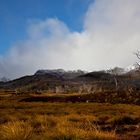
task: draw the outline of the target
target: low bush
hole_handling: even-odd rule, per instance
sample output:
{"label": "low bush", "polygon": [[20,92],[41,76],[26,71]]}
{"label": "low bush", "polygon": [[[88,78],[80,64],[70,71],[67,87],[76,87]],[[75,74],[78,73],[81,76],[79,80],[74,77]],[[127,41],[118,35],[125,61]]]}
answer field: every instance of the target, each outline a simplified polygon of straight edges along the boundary
{"label": "low bush", "polygon": [[134,125],[138,123],[138,120],[134,118],[133,118],[130,116],[121,116],[123,117],[115,118],[112,123],[115,125]]}

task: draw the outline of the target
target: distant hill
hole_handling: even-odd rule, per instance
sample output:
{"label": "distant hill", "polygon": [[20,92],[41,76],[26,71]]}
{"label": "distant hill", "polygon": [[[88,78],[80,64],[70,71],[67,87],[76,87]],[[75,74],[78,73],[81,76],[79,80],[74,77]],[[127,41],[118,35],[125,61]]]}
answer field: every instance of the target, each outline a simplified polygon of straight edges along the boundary
{"label": "distant hill", "polygon": [[58,69],[54,70],[38,70],[34,75],[26,76],[10,81],[6,82],[0,82],[0,88],[3,89],[17,90],[24,91],[43,91],[47,92],[64,93],[70,93],[74,92],[83,93],[94,93],[102,90],[103,91],[112,91],[116,90],[116,83],[115,83],[117,80],[117,85],[119,90],[127,89],[131,87],[136,89],[140,89],[140,73],[137,71],[130,71],[124,74],[120,75],[116,75],[109,73],[105,71],[99,71],[87,73],[83,71],[79,70],[75,71],[65,71],[61,69]]}
{"label": "distant hill", "polygon": [[9,80],[9,79],[5,77],[1,77],[0,80],[0,82],[8,82]]}
{"label": "distant hill", "polygon": [[62,69],[56,69],[54,70],[39,70],[33,75],[47,75],[45,74],[52,75],[58,77],[60,77],[66,79],[71,79],[84,74],[87,72],[80,70],[70,71],[66,71]]}
{"label": "distant hill", "polygon": [[[24,94],[24,95],[28,96],[29,93],[39,94],[44,93],[63,93],[67,94],[72,93],[79,93],[84,95],[85,96],[76,97],[75,101],[84,101],[88,100],[90,102],[99,102],[120,103],[127,103],[140,104],[140,72],[137,70],[132,70],[123,74],[116,74],[105,71],[96,71],[88,73],[79,70],[77,71],[66,71],[59,69],[55,70],[38,70],[34,75],[26,76],[13,80],[6,82],[0,82],[0,90],[8,92],[11,91],[15,95],[20,95]],[[41,98],[42,99],[37,98],[38,101],[48,101],[48,97],[47,99]],[[68,98],[68,101],[73,101],[73,100],[74,99],[70,100]],[[32,97],[31,100],[33,100]]]}

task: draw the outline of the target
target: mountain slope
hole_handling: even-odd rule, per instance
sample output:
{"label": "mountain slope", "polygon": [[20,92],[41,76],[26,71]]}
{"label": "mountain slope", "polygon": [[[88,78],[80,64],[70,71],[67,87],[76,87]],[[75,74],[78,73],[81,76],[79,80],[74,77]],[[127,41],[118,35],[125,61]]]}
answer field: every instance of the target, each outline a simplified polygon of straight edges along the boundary
{"label": "mountain slope", "polygon": [[123,89],[131,87],[134,88],[138,89],[140,86],[140,76],[136,75],[136,73],[131,73],[131,77],[129,73],[122,75],[115,75],[101,71],[95,72],[85,73],[82,71],[68,71],[68,72],[58,69],[60,70],[41,70],[37,71],[34,75],[22,77],[21,78],[6,82],[1,82],[0,84],[0,88],[9,89],[16,90],[14,89],[19,89],[25,91],[35,91],[39,90],[48,92],[67,93],[69,92],[92,93],[96,92],[100,90],[108,91],[112,91],[116,89],[116,83],[115,83],[117,80],[117,89],[121,88]]}

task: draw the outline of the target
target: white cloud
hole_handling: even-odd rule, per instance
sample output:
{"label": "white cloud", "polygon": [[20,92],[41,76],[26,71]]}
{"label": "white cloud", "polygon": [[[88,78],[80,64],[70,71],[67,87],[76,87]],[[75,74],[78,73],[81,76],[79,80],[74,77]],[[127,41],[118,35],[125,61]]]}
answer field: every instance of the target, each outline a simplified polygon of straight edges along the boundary
{"label": "white cloud", "polygon": [[19,43],[12,47],[7,54],[0,59],[0,68],[1,66],[0,73],[8,77],[13,78],[28,74],[33,74],[36,70],[41,69],[51,69],[55,68],[74,69],[95,70],[104,69],[116,66],[124,67],[133,63],[136,61],[136,57],[132,53],[140,48],[140,8],[140,0],[131,1],[133,0],[97,0],[92,4],[90,5],[88,10],[85,16],[84,23],[84,27],[82,32],[71,32],[65,23],[55,18],[53,19],[48,19],[44,21],[39,21],[31,24],[27,30],[29,36],[27,40],[23,42]]}

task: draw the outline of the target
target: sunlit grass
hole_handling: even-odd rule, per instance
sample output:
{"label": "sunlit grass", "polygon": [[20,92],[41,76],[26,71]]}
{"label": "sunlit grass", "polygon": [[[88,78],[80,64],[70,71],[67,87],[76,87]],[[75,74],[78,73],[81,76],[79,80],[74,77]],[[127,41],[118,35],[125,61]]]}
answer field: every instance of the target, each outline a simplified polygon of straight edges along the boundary
{"label": "sunlit grass", "polygon": [[9,122],[5,124],[0,127],[1,131],[0,129],[1,139],[4,140],[30,140],[31,136],[32,138],[33,133],[33,129],[27,122],[19,121],[11,121],[13,122]]}
{"label": "sunlit grass", "polygon": [[[34,140],[95,140],[112,140],[119,139],[119,137],[126,137],[131,139],[131,137],[127,135],[127,132],[122,130],[119,125],[139,125],[140,119],[140,106],[135,105],[121,104],[97,103],[60,103],[56,102],[52,103],[44,102],[19,102],[23,97],[11,97],[9,98],[3,98],[0,101],[0,140],[25,140],[29,140],[27,139]],[[121,135],[117,133],[116,129],[120,131]],[[135,134],[139,135],[139,128]],[[106,125],[110,128],[102,128]],[[136,126],[131,126],[134,127]]]}
{"label": "sunlit grass", "polygon": [[[117,139],[117,134],[116,136],[115,131],[107,132],[101,131],[99,126],[96,125],[91,123],[88,119],[88,117],[83,120],[79,120],[79,121],[73,123],[68,119],[72,117],[73,116],[65,116],[58,118],[59,117],[50,116],[50,117],[42,115],[43,116],[35,116],[35,118],[34,119],[27,122],[19,121],[15,121],[6,123],[2,125],[1,126],[0,133],[2,137],[2,140],[25,140],[36,139],[57,140],[78,140],[82,139],[84,140],[88,139],[103,140],[113,140]],[[75,115],[74,118],[78,120],[80,117]]]}

